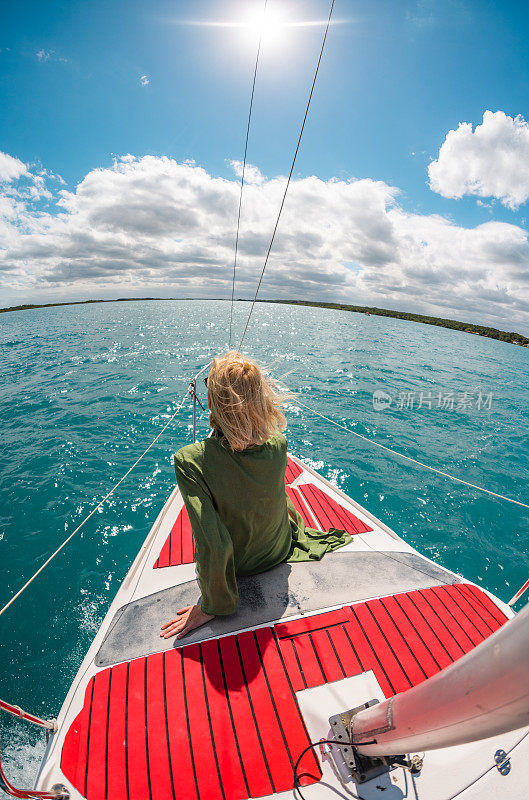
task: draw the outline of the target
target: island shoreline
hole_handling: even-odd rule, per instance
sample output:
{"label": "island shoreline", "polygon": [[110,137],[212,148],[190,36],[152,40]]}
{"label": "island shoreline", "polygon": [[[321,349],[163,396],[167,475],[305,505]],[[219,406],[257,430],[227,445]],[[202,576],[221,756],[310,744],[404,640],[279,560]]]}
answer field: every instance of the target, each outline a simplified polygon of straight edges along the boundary
{"label": "island shoreline", "polygon": [[[263,299],[256,301],[262,303],[271,303],[319,308],[393,318],[416,322],[478,335],[522,346],[529,347],[529,338],[517,332],[507,331],[460,321],[374,307],[337,303],[297,300],[269,299]],[[14,312],[18,311],[68,306],[120,302],[158,301],[173,300],[222,300],[228,302],[228,298],[199,298],[187,297],[175,298],[139,297],[137,298],[123,298],[88,300],[38,304],[30,304],[0,308],[0,313]],[[247,302],[251,299],[237,298],[237,302]]]}

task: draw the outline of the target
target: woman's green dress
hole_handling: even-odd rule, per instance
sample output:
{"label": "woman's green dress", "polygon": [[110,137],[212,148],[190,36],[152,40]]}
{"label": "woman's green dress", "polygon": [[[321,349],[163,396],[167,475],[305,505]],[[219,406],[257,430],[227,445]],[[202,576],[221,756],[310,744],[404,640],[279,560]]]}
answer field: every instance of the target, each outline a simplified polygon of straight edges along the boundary
{"label": "woman's green dress", "polygon": [[344,545],[351,539],[347,533],[333,529],[324,533],[305,527],[302,518],[286,495],[284,478],[287,461],[287,441],[283,435],[278,434],[269,438],[265,443],[234,452],[222,436],[215,435],[200,442],[183,447],[174,456],[176,478],[188,512],[196,544],[197,573],[202,596],[201,606],[204,612],[213,615],[228,615],[235,612],[238,602],[237,575],[249,575],[263,572],[284,561],[299,561],[318,560],[327,552]]}

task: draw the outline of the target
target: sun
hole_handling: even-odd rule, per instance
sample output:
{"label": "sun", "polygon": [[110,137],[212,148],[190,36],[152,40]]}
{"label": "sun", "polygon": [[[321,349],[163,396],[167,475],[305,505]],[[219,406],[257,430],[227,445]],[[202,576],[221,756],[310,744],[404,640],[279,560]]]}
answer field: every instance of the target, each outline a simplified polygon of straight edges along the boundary
{"label": "sun", "polygon": [[[205,28],[213,28],[226,31],[233,31],[237,41],[253,48],[259,40],[268,49],[274,50],[283,45],[292,44],[294,35],[312,29],[325,29],[329,22],[328,18],[314,19],[297,19],[289,15],[284,3],[279,3],[275,0],[270,0],[264,7],[248,0],[244,0],[245,14],[226,19],[175,20],[175,24]],[[331,25],[342,24],[352,20],[346,19],[332,19]]]}
{"label": "sun", "polygon": [[284,36],[286,24],[286,20],[274,9],[267,6],[264,11],[258,10],[253,10],[248,16],[245,22],[245,30],[250,33],[252,37],[260,38],[263,43],[276,45],[280,43]]}

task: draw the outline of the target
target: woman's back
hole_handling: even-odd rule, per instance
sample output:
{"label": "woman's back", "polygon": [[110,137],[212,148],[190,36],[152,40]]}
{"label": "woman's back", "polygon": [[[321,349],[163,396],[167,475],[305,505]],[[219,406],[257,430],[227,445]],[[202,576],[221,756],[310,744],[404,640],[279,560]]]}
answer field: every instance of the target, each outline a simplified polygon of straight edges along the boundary
{"label": "woman's back", "polygon": [[327,533],[306,529],[302,518],[286,495],[284,479],[287,460],[287,441],[280,432],[287,426],[281,408],[285,399],[256,363],[236,351],[213,359],[207,381],[210,422],[215,434],[204,441],[183,447],[174,455],[176,478],[187,509],[195,541],[197,573],[202,596],[200,604],[179,610],[179,616],[163,626],[161,635],[168,637],[175,634],[181,636],[216,615],[227,615],[235,612],[238,604],[237,576],[263,572],[286,560],[295,561],[318,559],[327,551],[345,545],[349,534],[332,530]]}
{"label": "woman's back", "polygon": [[[284,477],[287,460],[287,443],[283,434],[275,434],[262,444],[249,447],[241,451],[232,451],[223,436],[213,436],[201,442],[186,446],[175,455],[175,467],[179,486],[186,477],[196,480],[200,475],[204,489],[209,494],[213,508],[228,533],[233,545],[233,556],[236,575],[245,575],[264,571],[281,562],[288,556],[292,541],[291,529],[286,503]],[[191,507],[191,513],[204,510],[199,496],[186,493],[186,505]]]}

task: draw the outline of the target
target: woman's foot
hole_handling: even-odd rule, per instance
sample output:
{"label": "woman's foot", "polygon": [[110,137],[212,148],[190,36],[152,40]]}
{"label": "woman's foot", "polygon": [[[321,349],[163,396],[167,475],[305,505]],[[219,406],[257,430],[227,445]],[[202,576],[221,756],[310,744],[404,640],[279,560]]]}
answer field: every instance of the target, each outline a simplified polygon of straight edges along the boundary
{"label": "woman's foot", "polygon": [[200,605],[194,605],[182,608],[177,612],[178,617],[171,620],[163,625],[159,636],[167,639],[175,635],[177,639],[181,638],[191,631],[199,627],[215,617],[204,613]]}

